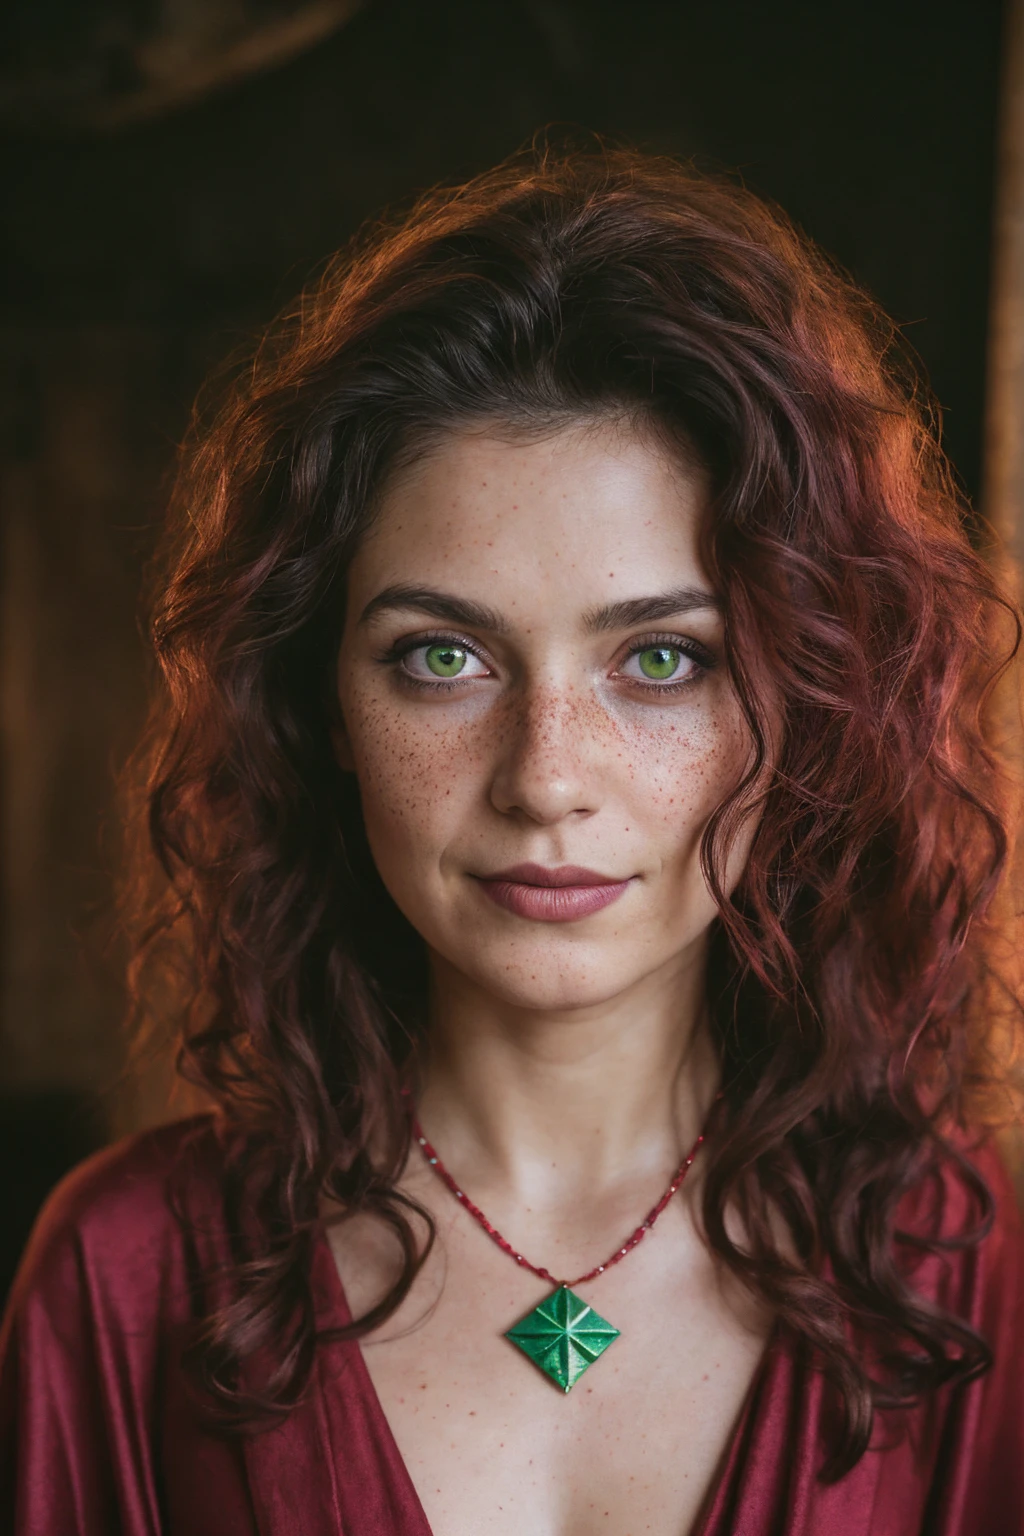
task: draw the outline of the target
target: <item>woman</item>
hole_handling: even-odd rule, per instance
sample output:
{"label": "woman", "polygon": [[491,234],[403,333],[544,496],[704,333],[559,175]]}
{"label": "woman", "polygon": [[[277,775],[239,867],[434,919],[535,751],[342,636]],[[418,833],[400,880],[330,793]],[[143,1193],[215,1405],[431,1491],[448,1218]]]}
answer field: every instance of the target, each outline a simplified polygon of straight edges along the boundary
{"label": "woman", "polygon": [[1008,854],[1005,800],[981,711],[1015,638],[1016,615],[971,547],[941,454],[877,314],[781,216],[738,188],[641,155],[583,153],[514,162],[421,206],[344,257],[266,345],[186,464],[153,631],[165,685],[143,759],[143,817],[163,882],[136,885],[135,999],[144,1017],[174,1012],[183,1073],[211,1097],[214,1112],[124,1142],[78,1169],[48,1202],[7,1318],[4,1398],[13,1448],[4,1507],[18,1532],[466,1534],[1012,1532],[1024,1521],[1019,1228],[1002,1165],[978,1126],[996,892]]}

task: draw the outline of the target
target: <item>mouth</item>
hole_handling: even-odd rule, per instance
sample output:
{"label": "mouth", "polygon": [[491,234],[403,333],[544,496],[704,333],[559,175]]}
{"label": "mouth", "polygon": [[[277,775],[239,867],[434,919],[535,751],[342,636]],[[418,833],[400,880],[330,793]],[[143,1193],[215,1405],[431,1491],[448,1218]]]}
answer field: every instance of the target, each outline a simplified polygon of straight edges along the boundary
{"label": "mouth", "polygon": [[616,901],[628,888],[634,877],[619,879],[584,867],[568,865],[551,868],[534,864],[520,864],[488,875],[474,877],[487,897],[497,905],[519,917],[543,922],[571,922],[593,914]]}

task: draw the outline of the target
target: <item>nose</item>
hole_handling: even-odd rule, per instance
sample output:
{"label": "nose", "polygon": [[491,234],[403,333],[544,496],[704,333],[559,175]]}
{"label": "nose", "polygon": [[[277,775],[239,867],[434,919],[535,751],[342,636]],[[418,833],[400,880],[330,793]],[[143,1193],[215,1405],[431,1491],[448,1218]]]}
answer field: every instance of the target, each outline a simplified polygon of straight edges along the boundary
{"label": "nose", "polygon": [[550,686],[530,688],[512,707],[503,735],[491,789],[491,803],[505,815],[520,815],[539,825],[550,826],[570,816],[588,816],[598,809],[600,797],[594,769],[595,723],[592,710],[574,688]]}

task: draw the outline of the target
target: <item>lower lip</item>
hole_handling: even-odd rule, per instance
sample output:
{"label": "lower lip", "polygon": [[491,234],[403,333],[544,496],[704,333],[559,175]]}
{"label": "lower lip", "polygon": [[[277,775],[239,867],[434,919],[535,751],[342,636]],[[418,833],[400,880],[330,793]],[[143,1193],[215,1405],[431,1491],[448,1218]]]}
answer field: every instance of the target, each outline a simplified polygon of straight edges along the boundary
{"label": "lower lip", "polygon": [[479,882],[487,895],[495,904],[523,918],[546,922],[571,922],[591,915],[615,902],[631,884],[630,880],[600,885],[551,887],[505,881],[483,880]]}

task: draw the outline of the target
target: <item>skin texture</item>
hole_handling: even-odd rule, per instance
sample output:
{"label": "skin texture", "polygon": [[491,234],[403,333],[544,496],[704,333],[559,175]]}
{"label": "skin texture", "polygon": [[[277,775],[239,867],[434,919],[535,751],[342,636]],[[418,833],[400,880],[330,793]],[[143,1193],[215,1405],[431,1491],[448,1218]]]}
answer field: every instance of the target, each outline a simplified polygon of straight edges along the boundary
{"label": "skin texture", "polygon": [[[745,770],[752,746],[722,658],[723,618],[699,560],[698,535],[708,496],[704,474],[628,424],[606,420],[527,439],[487,428],[449,438],[395,478],[350,571],[346,624],[339,656],[339,762],[357,775],[372,854],[392,897],[426,941],[432,962],[432,1030],[419,1114],[448,1167],[517,1249],[569,1279],[612,1254],[655,1201],[703,1122],[717,1087],[717,1065],[703,1021],[703,965],[714,905],[699,866],[699,840],[708,816]],[[500,1335],[551,1289],[500,1253],[417,1156],[403,1182],[436,1218],[439,1241],[401,1312],[363,1345],[367,1364],[436,1536],[484,1533],[686,1532],[693,1525],[762,1351],[770,1321],[728,1288],[711,1263],[697,1230],[700,1161],[646,1242],[581,1292],[623,1335],[566,1398]],[[583,866],[627,885],[611,905],[574,921],[540,922],[495,904],[480,879],[521,863]],[[395,1261],[387,1237],[363,1219],[334,1229],[333,1246],[352,1307],[361,1312],[378,1297]],[[463,648],[462,672],[441,688],[427,664],[430,644]],[[681,653],[667,683],[646,678],[640,654],[661,646]],[[755,823],[751,817],[730,849],[725,888],[739,879]],[[654,616],[621,606],[674,594]],[[471,608],[454,623],[436,594]]]}

